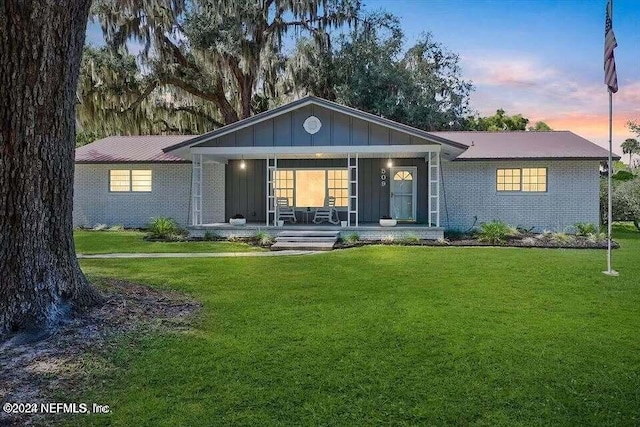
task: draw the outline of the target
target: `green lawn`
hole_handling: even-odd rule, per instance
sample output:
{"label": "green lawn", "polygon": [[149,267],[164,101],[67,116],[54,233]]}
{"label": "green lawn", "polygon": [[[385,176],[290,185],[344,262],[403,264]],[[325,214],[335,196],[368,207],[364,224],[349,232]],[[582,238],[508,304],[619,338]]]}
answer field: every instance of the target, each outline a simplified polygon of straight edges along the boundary
{"label": "green lawn", "polygon": [[151,242],[143,239],[145,233],[136,231],[94,231],[76,230],[74,233],[76,252],[80,254],[129,253],[184,253],[207,252],[241,252],[261,250],[263,249],[243,243],[220,241],[213,242],[209,241],[197,242]]}
{"label": "green lawn", "polygon": [[184,291],[203,303],[203,310],[192,333],[141,337],[135,342],[126,341],[109,358],[118,367],[115,375],[97,375],[90,389],[67,399],[110,404],[112,415],[69,418],[75,424],[172,426],[215,425],[417,425],[639,425],[640,416],[640,233],[619,229],[617,236],[623,247],[613,253],[620,278],[604,277],[605,251],[494,248],[366,247],[304,257],[207,259],[81,260],[88,277],[109,276]]}

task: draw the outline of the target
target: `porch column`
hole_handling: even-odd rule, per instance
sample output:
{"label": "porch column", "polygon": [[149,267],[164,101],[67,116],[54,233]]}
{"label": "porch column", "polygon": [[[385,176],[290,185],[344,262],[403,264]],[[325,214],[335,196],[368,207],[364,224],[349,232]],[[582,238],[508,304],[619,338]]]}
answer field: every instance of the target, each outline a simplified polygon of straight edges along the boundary
{"label": "porch column", "polygon": [[428,180],[429,184],[428,189],[428,209],[429,213],[428,218],[428,227],[440,227],[440,200],[439,196],[440,184],[440,152],[429,152],[427,160],[428,160]]}
{"label": "porch column", "polygon": [[191,190],[192,198],[192,213],[191,217],[193,226],[202,225],[202,178],[203,154],[192,154],[192,192]]}
{"label": "porch column", "polygon": [[359,203],[358,194],[359,196],[358,187],[358,156],[357,152],[353,158],[349,152],[347,159],[348,161],[348,210],[347,221],[349,228],[352,224],[352,215],[354,216],[355,222],[355,227],[359,227]]}
{"label": "porch column", "polygon": [[[266,162],[267,162],[266,175],[266,225],[268,226],[272,223],[275,227],[277,224],[277,205],[276,201],[277,193],[277,158],[274,154],[274,158],[267,157]],[[271,217],[273,217],[273,221],[271,222]]]}

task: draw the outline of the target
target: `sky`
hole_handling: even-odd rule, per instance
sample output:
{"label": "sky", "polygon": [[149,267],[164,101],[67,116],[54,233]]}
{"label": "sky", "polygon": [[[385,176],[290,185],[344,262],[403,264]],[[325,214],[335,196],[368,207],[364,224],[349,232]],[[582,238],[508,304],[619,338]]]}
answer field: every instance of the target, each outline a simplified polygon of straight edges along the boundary
{"label": "sky", "polygon": [[[510,114],[520,113],[534,122],[542,120],[556,130],[570,130],[604,147],[608,145],[608,95],[603,79],[604,21],[606,0],[363,0],[367,11],[386,10],[398,16],[409,46],[425,32],[429,32],[450,51],[459,54],[463,78],[473,81],[475,89],[471,96],[471,108],[483,115],[492,115],[500,107]],[[613,136],[614,151],[621,154],[620,143],[633,135],[625,124],[630,120],[640,121],[640,0],[614,0],[613,25],[618,44],[615,54],[618,75],[619,91],[614,95]],[[100,28],[93,23],[87,30],[87,43],[103,44]]]}
{"label": "sky", "polygon": [[[436,40],[460,56],[463,77],[472,81],[476,89],[471,96],[471,107],[483,115],[492,115],[499,107],[511,114],[520,113],[533,121],[544,121],[556,130],[570,130],[606,148],[608,141],[608,98],[603,69],[605,0],[364,0],[367,10],[387,10],[398,16],[409,44],[425,32],[431,32]],[[619,90],[614,96],[613,135],[614,151],[621,153],[620,143],[633,135],[625,125],[631,119],[640,121],[640,0],[614,0],[613,27],[618,44],[615,53]]]}

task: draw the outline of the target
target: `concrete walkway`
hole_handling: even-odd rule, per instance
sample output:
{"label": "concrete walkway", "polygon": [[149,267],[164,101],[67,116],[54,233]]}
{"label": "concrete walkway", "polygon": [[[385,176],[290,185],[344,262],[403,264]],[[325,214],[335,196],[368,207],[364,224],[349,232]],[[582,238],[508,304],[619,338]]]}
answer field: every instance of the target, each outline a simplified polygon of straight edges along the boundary
{"label": "concrete walkway", "polygon": [[120,253],[98,254],[77,254],[77,259],[124,259],[147,258],[213,258],[236,257],[261,257],[284,256],[310,255],[320,253],[316,251],[294,250],[282,250],[284,251],[244,252],[232,252],[210,253]]}

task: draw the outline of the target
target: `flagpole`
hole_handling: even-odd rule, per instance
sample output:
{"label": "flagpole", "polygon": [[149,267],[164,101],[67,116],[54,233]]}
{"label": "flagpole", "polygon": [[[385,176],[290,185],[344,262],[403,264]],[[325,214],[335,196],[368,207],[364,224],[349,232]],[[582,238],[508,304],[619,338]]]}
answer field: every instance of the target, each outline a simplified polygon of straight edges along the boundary
{"label": "flagpole", "polygon": [[[607,221],[607,270],[603,273],[610,276],[618,276],[618,272],[612,269],[612,176],[613,172],[612,155],[612,124],[613,106],[612,97],[613,93],[611,87],[608,86],[609,104],[609,130],[608,171],[608,198]],[[613,19],[613,0],[609,0],[609,7],[610,19]]]}
{"label": "flagpole", "polygon": [[607,213],[608,211],[607,224],[608,231],[607,240],[607,270],[603,273],[612,276],[617,276],[618,272],[612,269],[612,174],[613,170],[612,159],[612,114],[613,110],[612,105],[612,91],[608,89],[609,101],[609,142],[608,165],[608,206]]}

